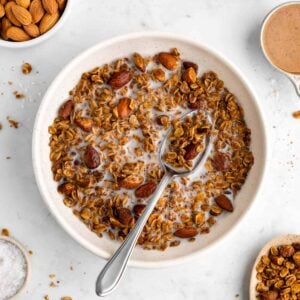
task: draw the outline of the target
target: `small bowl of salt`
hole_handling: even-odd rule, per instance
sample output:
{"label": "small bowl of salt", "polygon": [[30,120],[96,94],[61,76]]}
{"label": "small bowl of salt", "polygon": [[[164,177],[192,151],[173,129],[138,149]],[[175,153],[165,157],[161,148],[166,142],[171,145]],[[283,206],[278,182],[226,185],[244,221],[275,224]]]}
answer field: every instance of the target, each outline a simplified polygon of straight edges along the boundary
{"label": "small bowl of salt", "polygon": [[0,237],[0,300],[16,299],[24,290],[29,278],[30,270],[29,258],[27,253],[23,246],[16,241],[11,238],[7,237]]}

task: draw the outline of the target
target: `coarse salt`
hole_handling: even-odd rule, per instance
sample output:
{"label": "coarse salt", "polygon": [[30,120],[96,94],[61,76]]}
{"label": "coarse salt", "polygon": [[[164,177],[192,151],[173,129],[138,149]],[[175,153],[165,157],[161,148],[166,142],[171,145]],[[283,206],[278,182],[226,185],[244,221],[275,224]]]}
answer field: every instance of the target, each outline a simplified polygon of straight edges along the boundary
{"label": "coarse salt", "polygon": [[23,253],[16,245],[9,241],[0,238],[0,300],[6,300],[18,293],[24,284],[27,274],[27,263]]}

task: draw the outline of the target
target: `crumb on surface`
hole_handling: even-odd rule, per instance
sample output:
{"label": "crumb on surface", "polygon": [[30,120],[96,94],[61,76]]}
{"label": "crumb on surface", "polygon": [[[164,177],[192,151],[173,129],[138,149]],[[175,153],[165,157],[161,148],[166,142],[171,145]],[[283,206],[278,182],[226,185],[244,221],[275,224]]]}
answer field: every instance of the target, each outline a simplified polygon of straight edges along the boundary
{"label": "crumb on surface", "polygon": [[25,98],[25,95],[23,93],[16,91],[14,91],[13,94],[14,94],[16,99],[21,99]]}
{"label": "crumb on surface", "polygon": [[54,278],[57,276],[54,274],[49,274],[49,278],[53,279]]}
{"label": "crumb on surface", "polygon": [[45,295],[44,298],[44,300],[50,300],[49,296],[47,295]]}
{"label": "crumb on surface", "polygon": [[33,251],[31,250],[28,251],[29,255],[33,255]]}
{"label": "crumb on surface", "polygon": [[1,122],[0,125],[0,131],[3,127],[3,126]]}
{"label": "crumb on surface", "polygon": [[58,286],[55,282],[51,281],[49,285],[51,287],[57,287]]}
{"label": "crumb on surface", "polygon": [[9,237],[10,235],[9,230],[7,228],[3,228],[1,232],[1,235],[4,236]]}
{"label": "crumb on surface", "polygon": [[293,112],[292,116],[297,119],[300,119],[300,111],[297,111]]}
{"label": "crumb on surface", "polygon": [[16,121],[12,119],[8,116],[7,115],[7,119],[10,125],[10,127],[15,128],[15,129],[19,128],[19,122]]}
{"label": "crumb on surface", "polygon": [[12,85],[14,83],[11,81],[6,82],[9,84],[7,85]]}
{"label": "crumb on surface", "polygon": [[7,161],[8,160],[12,158],[9,156],[6,157]]}
{"label": "crumb on surface", "polygon": [[30,74],[32,70],[32,65],[29,63],[24,63],[22,66],[22,73],[25,75]]}
{"label": "crumb on surface", "polygon": [[61,300],[72,300],[72,297],[68,296],[65,296],[61,297]]}

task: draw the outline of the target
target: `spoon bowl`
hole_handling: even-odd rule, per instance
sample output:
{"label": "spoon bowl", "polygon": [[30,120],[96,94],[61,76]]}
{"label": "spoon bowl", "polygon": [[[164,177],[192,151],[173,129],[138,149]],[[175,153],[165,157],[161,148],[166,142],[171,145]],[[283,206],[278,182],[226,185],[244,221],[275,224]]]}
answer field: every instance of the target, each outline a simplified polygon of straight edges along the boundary
{"label": "spoon bowl", "polygon": [[256,267],[260,260],[263,255],[267,255],[269,251],[269,249],[273,246],[277,246],[290,244],[295,243],[300,243],[300,235],[290,234],[286,235],[276,237],[270,241],[265,244],[259,253],[256,259],[252,269],[250,281],[249,298],[251,300],[255,300],[257,299],[256,294],[257,296],[256,287],[258,281],[256,277],[257,271],[256,272]]}

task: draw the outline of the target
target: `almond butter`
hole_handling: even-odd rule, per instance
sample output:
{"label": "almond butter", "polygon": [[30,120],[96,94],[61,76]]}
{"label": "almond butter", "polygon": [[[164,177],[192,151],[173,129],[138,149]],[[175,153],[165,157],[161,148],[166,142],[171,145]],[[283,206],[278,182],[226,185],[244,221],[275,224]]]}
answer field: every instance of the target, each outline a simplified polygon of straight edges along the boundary
{"label": "almond butter", "polygon": [[143,176],[139,175],[132,174],[128,176],[119,180],[118,181],[119,187],[127,189],[134,189],[141,185],[141,184],[144,180]]}
{"label": "almond butter", "polygon": [[144,211],[146,207],[146,205],[142,204],[136,204],[133,208],[133,210],[135,214],[135,215],[140,216]]}
{"label": "almond butter", "polygon": [[44,15],[41,21],[39,25],[41,35],[42,34],[48,31],[55,25],[58,20],[60,16],[58,12],[56,13],[51,15],[49,14]]}
{"label": "almond butter", "polygon": [[30,0],[15,0],[16,4],[23,7],[27,9],[28,8],[30,4]]}
{"label": "almond butter", "polygon": [[64,0],[57,0],[58,6],[58,7],[61,13],[65,8],[66,4],[66,2],[68,1]]}
{"label": "almond butter", "polygon": [[128,83],[131,80],[132,76],[130,72],[128,71],[120,71],[112,74],[111,78],[109,79],[108,84],[114,89],[118,89],[122,87]]}
{"label": "almond butter", "polygon": [[45,11],[42,5],[41,0],[33,0],[30,5],[30,9],[29,10],[32,16],[33,22],[34,23],[36,24],[37,23],[41,20],[45,13]]}
{"label": "almond butter", "polygon": [[174,232],[174,235],[181,238],[191,238],[197,235],[198,233],[197,229],[193,227],[183,227],[185,228],[178,229],[178,230]]}
{"label": "almond butter", "polygon": [[68,119],[70,116],[74,106],[74,104],[72,100],[69,100],[65,102],[60,108],[58,114],[60,117],[64,119]]}
{"label": "almond butter", "polygon": [[7,37],[12,40],[18,42],[26,41],[30,39],[30,36],[22,29],[18,27],[12,26],[11,27],[10,26],[6,32]]}
{"label": "almond butter", "polygon": [[1,24],[1,35],[4,40],[8,40],[7,34],[6,33],[8,28],[12,26],[12,24],[9,20],[8,18],[4,17],[3,19],[2,17]]}
{"label": "almond butter", "polygon": [[226,195],[222,194],[223,195],[220,195],[215,198],[215,202],[216,202],[218,206],[225,210],[229,212],[233,212],[233,206],[231,201]]}
{"label": "almond butter", "polygon": [[129,98],[125,97],[120,99],[117,106],[118,116],[120,118],[127,118],[130,114],[132,110],[130,107],[131,101],[133,101]]}
{"label": "almond butter", "polygon": [[20,27],[22,24],[17,20],[12,11],[12,8],[17,5],[16,4],[15,2],[8,2],[5,6],[5,10],[6,16],[13,25]]}
{"label": "almond butter", "polygon": [[31,24],[27,25],[24,25],[23,27],[26,33],[27,33],[32,37],[34,38],[40,35],[39,27],[35,24]]}
{"label": "almond butter", "polygon": [[80,127],[83,131],[87,132],[91,132],[92,131],[92,127],[93,123],[92,119],[86,118],[79,118],[75,119],[75,121],[76,125]]}
{"label": "almond butter", "polygon": [[152,182],[148,182],[138,187],[135,192],[135,196],[139,198],[143,198],[148,197],[155,191],[157,186],[156,183]]}
{"label": "almond butter", "polygon": [[84,155],[84,160],[86,165],[89,169],[93,169],[97,168],[100,164],[100,157],[96,149],[90,145],[89,144],[86,148]]}
{"label": "almond butter", "polygon": [[5,11],[4,7],[0,2],[0,18],[1,18],[5,15]]}
{"label": "almond butter", "polygon": [[52,15],[52,14],[56,14],[58,11],[58,2],[57,4],[56,0],[42,0],[42,3],[44,8],[46,12]]}
{"label": "almond butter", "polygon": [[163,66],[169,70],[175,70],[177,68],[178,64],[178,58],[172,54],[165,52],[160,52],[158,55],[158,60]]}
{"label": "almond butter", "polygon": [[146,68],[145,60],[143,58],[139,53],[134,53],[133,56],[133,60],[136,66],[140,71],[145,72]]}
{"label": "almond butter", "polygon": [[29,25],[32,21],[32,17],[29,11],[23,7],[18,5],[13,5],[12,8],[12,12],[16,19],[23,25]]}
{"label": "almond butter", "polygon": [[183,72],[182,77],[182,79],[188,83],[188,84],[192,84],[196,82],[197,76],[196,78],[196,73],[194,69],[194,68],[191,67],[187,69]]}

